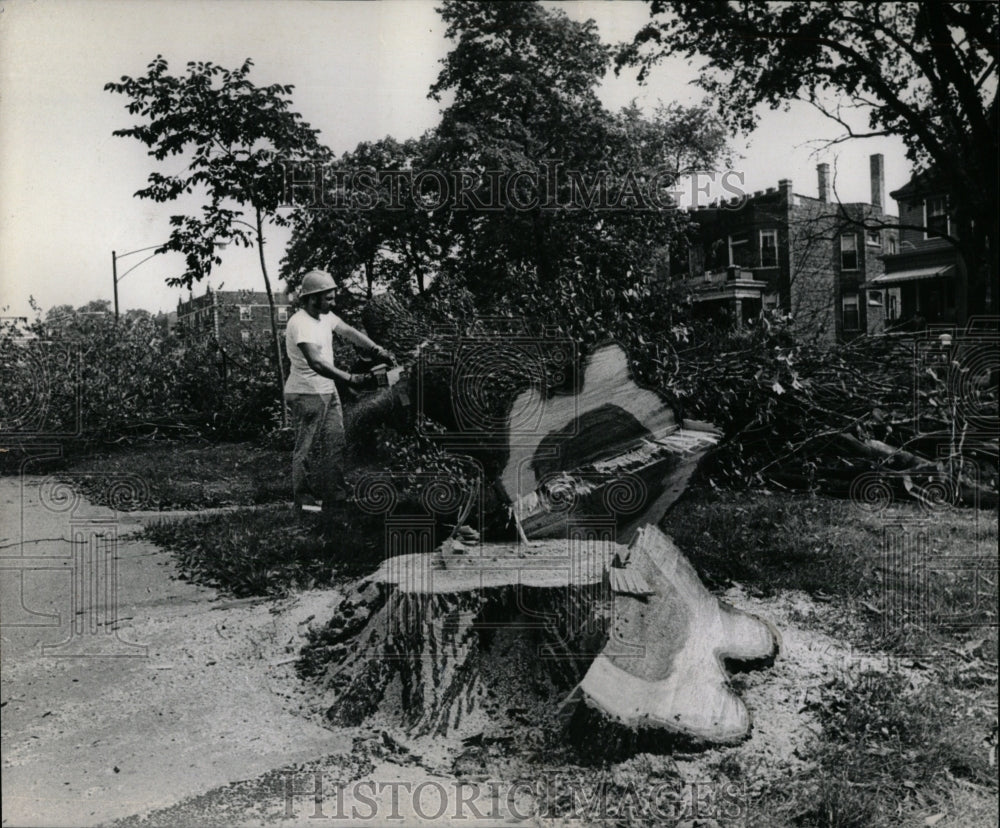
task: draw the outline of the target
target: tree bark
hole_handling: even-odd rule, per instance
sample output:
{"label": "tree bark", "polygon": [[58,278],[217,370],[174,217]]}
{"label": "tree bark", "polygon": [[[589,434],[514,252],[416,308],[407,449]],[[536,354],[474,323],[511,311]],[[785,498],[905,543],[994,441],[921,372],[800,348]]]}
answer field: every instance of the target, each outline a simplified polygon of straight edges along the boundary
{"label": "tree bark", "polygon": [[285,380],[280,341],[278,334],[276,312],[273,295],[264,255],[264,242],[262,216],[260,208],[255,208],[257,243],[261,268],[268,300],[274,357],[281,402],[281,419],[282,427],[288,427],[288,414],[284,389]]}

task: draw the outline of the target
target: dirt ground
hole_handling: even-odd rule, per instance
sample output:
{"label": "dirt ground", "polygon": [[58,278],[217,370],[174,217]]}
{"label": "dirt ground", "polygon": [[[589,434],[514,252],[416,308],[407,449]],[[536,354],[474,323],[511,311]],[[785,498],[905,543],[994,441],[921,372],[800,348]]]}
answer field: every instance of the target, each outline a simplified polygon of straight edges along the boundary
{"label": "dirt ground", "polygon": [[[302,595],[283,601],[225,601],[213,591],[178,580],[170,556],[150,545],[123,537],[140,526],[135,519],[94,507],[41,479],[15,480],[0,480],[3,535],[2,717],[3,825],[92,825],[153,808],[161,808],[218,785],[253,776],[284,763],[315,758],[350,747],[350,742],[289,711],[282,697],[294,694],[298,684],[290,664],[302,628],[298,622],[336,601],[336,595]],[[106,570],[90,566],[96,533],[118,533],[117,542],[109,545],[117,570],[117,590],[110,589]],[[53,504],[53,490],[69,498]]]}

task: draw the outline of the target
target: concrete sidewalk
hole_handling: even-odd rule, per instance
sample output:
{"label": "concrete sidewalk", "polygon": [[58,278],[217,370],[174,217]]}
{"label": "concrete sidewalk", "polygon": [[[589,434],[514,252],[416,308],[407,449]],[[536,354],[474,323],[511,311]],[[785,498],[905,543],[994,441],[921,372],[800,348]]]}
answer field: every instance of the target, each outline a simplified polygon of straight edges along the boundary
{"label": "concrete sidewalk", "polygon": [[335,592],[313,592],[282,601],[221,602],[216,592],[178,580],[171,558],[156,547],[127,537],[151,516],[130,516],[95,506],[52,477],[0,478],[0,608],[2,716],[3,825],[90,825],[163,807],[225,783],[254,777],[289,762],[306,761],[351,748],[343,739],[298,714],[301,689],[290,664],[302,643],[308,617],[326,618],[339,599]]}

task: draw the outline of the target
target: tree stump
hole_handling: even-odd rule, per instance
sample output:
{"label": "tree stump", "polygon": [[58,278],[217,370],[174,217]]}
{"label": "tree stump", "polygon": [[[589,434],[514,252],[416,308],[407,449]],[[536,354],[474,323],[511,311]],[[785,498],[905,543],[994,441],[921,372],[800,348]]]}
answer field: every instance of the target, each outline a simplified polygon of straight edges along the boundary
{"label": "tree stump", "polygon": [[[676,733],[707,742],[733,742],[749,735],[750,721],[744,705],[728,687],[722,659],[754,663],[775,657],[778,636],[767,623],[718,602],[700,583],[692,568],[659,530],[649,526],[638,533],[631,547],[593,538],[546,540],[530,544],[469,544],[450,540],[432,554],[402,555],[386,560],[375,574],[357,584],[316,644],[326,665],[318,680],[334,697],[326,716],[337,725],[357,725],[372,718],[414,734],[463,735],[500,723],[512,711],[532,711],[531,718],[554,715],[560,706],[568,719],[581,705],[616,724],[661,735],[665,745]],[[650,586],[643,596],[613,590],[608,572],[629,569]]]}
{"label": "tree stump", "polygon": [[497,671],[506,671],[503,656],[517,650],[532,662],[534,680],[548,687],[548,696],[560,700],[578,682],[603,644],[606,622],[600,614],[609,601],[605,570],[617,546],[611,543],[550,540],[526,550],[516,544],[465,544],[451,539],[431,554],[421,553],[391,557],[347,596],[321,638],[322,658],[328,663],[319,683],[336,696],[326,715],[335,724],[355,725],[377,714],[384,723],[420,735],[480,730],[499,704],[522,708],[540,700],[523,697],[507,701]]}

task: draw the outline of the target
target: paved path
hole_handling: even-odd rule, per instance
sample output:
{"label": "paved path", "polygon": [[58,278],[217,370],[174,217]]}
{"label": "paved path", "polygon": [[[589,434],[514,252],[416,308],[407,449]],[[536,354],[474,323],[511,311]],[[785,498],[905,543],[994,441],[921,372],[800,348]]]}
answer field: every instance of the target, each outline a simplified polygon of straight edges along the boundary
{"label": "paved path", "polygon": [[0,478],[0,602],[3,798],[3,825],[90,825],[160,807],[229,782],[252,778],[274,767],[348,750],[349,743],[295,713],[300,690],[289,661],[300,646],[309,616],[327,617],[338,596],[331,592],[308,593],[286,601],[225,602],[213,591],[178,580],[170,556],[153,546],[127,537],[140,525],[138,519],[96,507],[53,478],[4,478]]}

